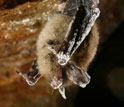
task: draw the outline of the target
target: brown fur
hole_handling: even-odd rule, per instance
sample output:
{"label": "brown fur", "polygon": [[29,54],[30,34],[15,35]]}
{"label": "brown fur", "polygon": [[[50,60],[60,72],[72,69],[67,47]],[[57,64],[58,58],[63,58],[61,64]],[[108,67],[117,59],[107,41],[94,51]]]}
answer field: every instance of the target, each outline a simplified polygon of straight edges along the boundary
{"label": "brown fur", "polygon": [[[40,34],[37,43],[37,47],[38,65],[40,73],[48,79],[52,78],[55,72],[54,70],[57,64],[57,59],[54,57],[51,58],[50,55],[54,54],[47,48],[50,44],[47,43],[50,41],[55,41],[55,40],[59,41],[59,44],[57,45],[51,45],[56,49],[54,50],[58,51],[58,47],[60,47],[63,41],[68,28],[68,26],[72,18],[66,15],[58,14],[59,15],[55,15],[46,25]],[[71,60],[72,61],[78,66],[83,67],[86,71],[89,65],[92,61],[96,53],[98,44],[99,42],[99,38],[97,28],[97,24],[96,26],[95,24],[90,33],[78,49],[72,57]],[[70,82],[69,83],[70,85]]]}
{"label": "brown fur", "polygon": [[[48,78],[53,74],[52,69],[56,66],[55,57],[52,61],[49,55],[53,53],[47,48],[49,46],[48,42],[51,41],[55,41],[55,40],[59,41],[59,46],[61,45],[64,39],[65,35],[67,31],[68,26],[71,20],[71,17],[70,17],[66,15],[60,14],[58,14],[54,16],[51,20],[52,21],[47,22],[46,26],[44,28],[40,34],[37,42],[37,57],[39,70],[41,74],[47,78]],[[56,45],[53,45],[57,52],[57,48],[55,48]]]}

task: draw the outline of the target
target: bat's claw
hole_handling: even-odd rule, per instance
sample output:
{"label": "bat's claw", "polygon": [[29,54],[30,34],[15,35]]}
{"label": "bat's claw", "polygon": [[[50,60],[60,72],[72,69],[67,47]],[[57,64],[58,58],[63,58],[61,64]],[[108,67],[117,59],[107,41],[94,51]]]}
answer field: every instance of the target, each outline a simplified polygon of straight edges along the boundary
{"label": "bat's claw", "polygon": [[57,55],[57,54],[56,50],[51,46],[46,47],[51,51],[52,51],[52,52],[56,57]]}

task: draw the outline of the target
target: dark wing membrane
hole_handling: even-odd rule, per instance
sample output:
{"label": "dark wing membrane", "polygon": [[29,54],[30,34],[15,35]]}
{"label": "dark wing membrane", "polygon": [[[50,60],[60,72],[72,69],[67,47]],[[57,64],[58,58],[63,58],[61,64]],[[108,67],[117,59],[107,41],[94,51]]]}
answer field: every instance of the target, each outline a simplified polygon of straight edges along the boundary
{"label": "dark wing membrane", "polygon": [[16,72],[25,79],[28,84],[32,86],[36,84],[36,82],[40,79],[41,75],[39,72],[37,63],[37,59],[35,58],[33,62],[31,67],[26,74],[24,74],[20,72],[17,70]]}
{"label": "dark wing membrane", "polygon": [[81,67],[75,66],[77,65],[70,63],[72,64],[68,64],[68,68],[67,73],[68,79],[74,83],[75,84],[83,88],[87,86],[86,85],[90,82],[90,77],[86,71]]}

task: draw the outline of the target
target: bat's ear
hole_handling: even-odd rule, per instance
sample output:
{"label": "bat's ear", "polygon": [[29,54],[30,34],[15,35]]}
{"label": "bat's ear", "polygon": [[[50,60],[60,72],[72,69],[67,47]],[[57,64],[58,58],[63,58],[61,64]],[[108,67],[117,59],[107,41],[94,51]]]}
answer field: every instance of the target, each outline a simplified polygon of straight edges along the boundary
{"label": "bat's ear", "polygon": [[69,80],[71,81],[75,84],[83,88],[87,87],[86,86],[90,81],[90,77],[86,71],[82,68],[77,66],[74,64],[69,64],[68,66],[67,75]]}
{"label": "bat's ear", "polygon": [[62,68],[60,67],[58,67],[55,71],[52,79],[51,80],[50,86],[51,85],[53,89],[58,89],[63,85],[63,81]]}
{"label": "bat's ear", "polygon": [[40,79],[41,75],[38,70],[37,61],[36,57],[33,62],[31,67],[26,74],[24,74],[20,72],[17,70],[16,71],[19,75],[23,77],[30,86],[31,86],[35,85],[38,80]]}

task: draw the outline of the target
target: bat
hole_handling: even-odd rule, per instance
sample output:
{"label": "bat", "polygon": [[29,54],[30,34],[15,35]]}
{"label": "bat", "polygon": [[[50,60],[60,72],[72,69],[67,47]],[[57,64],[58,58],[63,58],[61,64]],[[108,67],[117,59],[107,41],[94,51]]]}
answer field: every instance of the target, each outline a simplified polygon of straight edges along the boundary
{"label": "bat", "polygon": [[99,0],[61,0],[59,6],[59,12],[55,15],[54,15],[50,21],[46,23],[45,27],[43,29],[40,33],[37,42],[37,58],[31,68],[34,68],[30,70],[28,74],[21,74],[23,73],[17,71],[18,74],[24,77],[29,85],[33,85],[38,81],[41,76],[44,76],[53,89],[58,89],[63,98],[66,99],[65,92],[65,87],[67,87],[74,83],[75,84],[83,88],[90,82],[90,77],[87,72],[87,70],[89,65],[92,61],[96,53],[99,40],[97,25],[95,23],[96,19],[99,17],[100,11],[96,6],[99,2]]}

